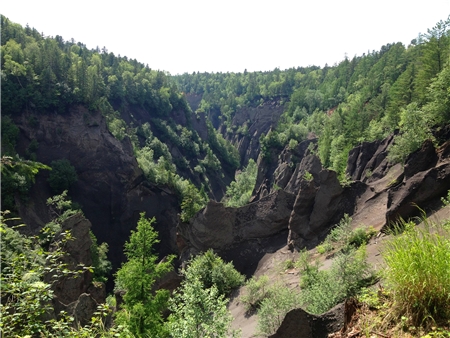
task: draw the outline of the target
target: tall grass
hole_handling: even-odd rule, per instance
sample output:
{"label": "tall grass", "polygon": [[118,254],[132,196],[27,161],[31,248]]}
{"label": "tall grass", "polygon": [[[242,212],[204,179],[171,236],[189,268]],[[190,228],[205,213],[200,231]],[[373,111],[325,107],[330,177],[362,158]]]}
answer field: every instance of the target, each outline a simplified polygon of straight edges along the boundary
{"label": "tall grass", "polygon": [[423,226],[414,226],[409,223],[402,221],[397,224],[394,231],[398,233],[398,229],[404,229],[403,233],[392,238],[385,246],[382,254],[386,263],[385,280],[389,287],[393,292],[395,313],[399,316],[407,316],[413,324],[426,326],[444,320],[450,319],[450,229],[442,224],[433,224],[423,216]]}

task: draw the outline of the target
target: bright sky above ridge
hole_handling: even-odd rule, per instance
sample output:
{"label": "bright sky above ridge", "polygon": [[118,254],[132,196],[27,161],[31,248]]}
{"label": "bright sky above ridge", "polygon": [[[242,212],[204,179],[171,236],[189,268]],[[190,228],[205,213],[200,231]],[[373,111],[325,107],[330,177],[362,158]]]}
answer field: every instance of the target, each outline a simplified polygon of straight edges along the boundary
{"label": "bright sky above ridge", "polygon": [[48,36],[60,35],[66,40],[74,39],[85,44],[88,48],[105,47],[114,54],[136,59],[154,69],[166,70],[172,74],[197,71],[220,72],[234,72],[281,69],[300,66],[333,64],[344,59],[346,54],[349,58],[374,50],[378,50],[387,43],[402,42],[406,46],[420,33],[424,33],[438,22],[447,18],[450,13],[450,0],[429,0],[425,1],[385,0],[369,1],[359,0],[279,0],[275,1],[231,0],[177,0],[123,1],[119,2],[92,0],[81,0],[73,2],[42,0],[5,1],[0,5],[0,13],[23,26],[27,24]]}

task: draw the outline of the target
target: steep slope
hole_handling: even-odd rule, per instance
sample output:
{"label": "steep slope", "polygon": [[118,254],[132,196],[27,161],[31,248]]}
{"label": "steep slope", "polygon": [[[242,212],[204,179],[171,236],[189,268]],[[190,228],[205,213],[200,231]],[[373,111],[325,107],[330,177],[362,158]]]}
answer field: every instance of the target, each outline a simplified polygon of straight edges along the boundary
{"label": "steep slope", "polygon": [[[161,257],[176,251],[174,230],[178,220],[179,204],[177,196],[168,187],[152,185],[145,178],[134,156],[130,140],[125,138],[121,143],[109,132],[102,114],[90,112],[82,106],[73,106],[67,115],[43,114],[39,116],[38,126],[29,123],[30,115],[22,114],[16,122],[20,130],[20,138],[17,146],[19,153],[25,153],[32,139],[39,143],[36,153],[37,157],[42,162],[50,165],[52,161],[63,158],[68,159],[77,172],[78,180],[70,190],[70,195],[74,201],[80,204],[85,215],[92,222],[92,229],[100,242],[108,242],[110,249],[109,256],[116,269],[123,260],[123,245],[129,236],[130,230],[134,228],[141,212],[145,211],[147,215],[156,217],[156,227],[162,240],[159,250]],[[29,202],[21,203],[20,216],[29,227],[36,229],[50,220],[45,202],[53,193],[45,182],[49,172],[41,172],[30,193]]]}
{"label": "steep slope", "polygon": [[[232,258],[241,272],[253,271],[262,255],[288,245],[291,250],[311,249],[324,239],[332,227],[346,214],[353,218],[352,227],[363,226],[372,226],[379,232],[399,218],[407,219],[420,213],[418,207],[428,212],[433,210],[450,188],[450,164],[448,127],[435,135],[443,143],[436,149],[431,142],[425,142],[421,148],[409,156],[404,167],[398,164],[394,165],[386,158],[386,150],[393,138],[363,144],[350,152],[348,167],[348,176],[355,179],[343,187],[335,172],[322,167],[319,160],[311,151],[309,145],[313,141],[306,141],[293,150],[285,150],[275,169],[264,161],[259,161],[259,172],[269,179],[259,179],[260,187],[256,189],[258,193],[252,203],[237,209],[224,207],[221,203],[211,202],[190,221],[189,225],[183,224],[179,226],[179,233],[186,243],[184,252],[195,253],[213,248],[225,257]],[[254,240],[258,243],[281,243],[279,247],[253,247]],[[292,160],[293,156],[298,157],[296,165]],[[359,175],[364,172],[372,172],[372,175]]]}

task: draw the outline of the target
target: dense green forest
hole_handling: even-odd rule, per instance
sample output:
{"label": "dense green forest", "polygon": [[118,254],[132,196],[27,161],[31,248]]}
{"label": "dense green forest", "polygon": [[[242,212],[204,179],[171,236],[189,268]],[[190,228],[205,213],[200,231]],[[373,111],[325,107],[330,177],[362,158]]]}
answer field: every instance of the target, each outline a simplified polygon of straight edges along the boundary
{"label": "dense green forest", "polygon": [[[420,35],[407,46],[400,43],[388,43],[379,50],[345,59],[334,65],[301,67],[281,70],[235,73],[197,73],[174,76],[151,68],[133,59],[111,53],[105,47],[91,50],[80,42],[66,41],[61,36],[46,37],[34,28],[20,26],[1,15],[1,96],[2,124],[1,193],[2,211],[0,228],[2,252],[1,282],[2,288],[2,333],[26,336],[219,337],[238,335],[230,329],[231,318],[226,306],[231,290],[243,284],[246,278],[210,250],[192,259],[180,273],[185,278],[172,296],[167,290],[153,291],[155,281],[173,268],[175,258],[171,256],[160,264],[154,247],[159,241],[153,226],[155,219],[142,214],[125,247],[126,260],[114,275],[116,291],[124,291],[122,308],[114,314],[114,325],[106,324],[115,301],[110,296],[107,305],[101,305],[90,325],[76,328],[66,315],[45,320],[43,316],[51,309],[52,283],[62,277],[73,276],[97,269],[96,282],[106,282],[111,267],[106,257],[107,244],[97,244],[93,234],[93,267],[80,267],[79,271],[68,271],[63,263],[64,245],[70,238],[70,233],[61,233],[61,225],[67,218],[82,212],[65,197],[78,176],[72,164],[66,158],[43,164],[35,153],[40,144],[32,139],[25,152],[19,155],[16,150],[20,132],[15,120],[27,113],[29,125],[39,128],[39,117],[46,114],[68,115],[75,105],[86,107],[91,114],[102,113],[111,134],[120,141],[129,141],[134,156],[147,181],[158,186],[169,187],[178,198],[181,221],[188,222],[222,186],[226,192],[216,194],[230,207],[238,207],[248,203],[252,195],[258,170],[257,158],[241,164],[238,152],[229,135],[248,137],[249,122],[237,126],[232,119],[247,107],[258,107],[267,102],[278,102],[286,107],[281,117],[260,140],[260,163],[264,164],[287,147],[293,149],[304,139],[318,138],[316,153],[324,166],[337,172],[342,183],[348,179],[345,172],[349,150],[362,142],[380,140],[395,132],[394,145],[388,150],[391,162],[402,162],[427,139],[433,139],[432,131],[450,123],[450,17]],[[58,216],[34,236],[18,232],[16,199],[25,201],[38,173],[51,169],[47,183],[54,195],[47,203]],[[189,105],[185,95],[201,96],[200,104],[194,112]],[[273,303],[259,300],[270,318]],[[319,276],[319,271],[305,263],[305,269]],[[197,127],[203,119],[205,128],[203,135]],[[366,266],[358,261],[361,266],[359,273],[366,273]],[[309,287],[316,287],[311,279]]]}
{"label": "dense green forest", "polygon": [[400,133],[391,152],[392,160],[403,161],[408,154],[418,148],[430,135],[430,128],[447,123],[450,119],[448,113],[449,101],[448,97],[450,41],[449,31],[450,19],[438,23],[425,34],[421,34],[406,47],[401,43],[390,43],[381,47],[380,51],[372,51],[352,59],[346,58],[338,64],[322,67],[313,66],[263,72],[225,73],[201,73],[185,74],[174,77],[181,91],[203,96],[198,110],[214,115],[218,112],[228,133],[245,133],[246,125],[232,126],[232,117],[245,106],[256,106],[268,100],[280,99],[289,103],[286,110],[275,128],[261,139],[263,157],[271,150],[279,151],[287,145],[293,146],[312,135],[319,138],[318,153],[324,166],[334,169],[343,177],[346,165],[348,151],[360,142],[381,139],[398,129]]}
{"label": "dense green forest", "polygon": [[[88,107],[90,111],[100,111],[105,117],[110,131],[119,141],[126,137],[131,140],[138,163],[149,180],[157,184],[168,184],[177,191],[181,202],[190,208],[183,208],[182,218],[186,220],[204,204],[210,191],[209,178],[222,179],[223,170],[233,173],[239,166],[238,156],[234,148],[208,124],[208,137],[203,140],[192,126],[193,115],[183,95],[179,92],[175,83],[163,71],[156,71],[134,60],[108,53],[107,48],[90,50],[80,42],[64,41],[62,37],[45,37],[36,30],[10,22],[6,17],[1,16],[2,112],[2,154],[16,157],[15,145],[19,132],[12,120],[23,113],[31,114],[30,121],[37,127],[40,114],[48,113],[67,114],[71,106],[79,104]],[[23,175],[10,175],[5,170],[2,188],[2,203],[9,209],[13,208],[12,202],[7,200],[15,188],[22,189],[25,196],[31,181]],[[171,118],[170,113],[179,111],[183,113],[187,122],[182,126]],[[125,123],[124,116],[134,109],[139,109],[143,111],[139,119],[131,115],[131,122]],[[35,151],[38,146],[36,141],[30,148],[26,160],[36,160]],[[175,146],[182,155],[174,158],[170,151]],[[14,158],[15,163],[20,159]]]}

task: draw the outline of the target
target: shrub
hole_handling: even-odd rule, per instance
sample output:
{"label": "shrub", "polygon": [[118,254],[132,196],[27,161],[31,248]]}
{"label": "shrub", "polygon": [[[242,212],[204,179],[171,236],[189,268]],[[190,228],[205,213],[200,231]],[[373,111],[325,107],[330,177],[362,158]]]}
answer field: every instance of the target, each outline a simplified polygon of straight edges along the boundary
{"label": "shrub", "polygon": [[309,182],[313,180],[313,176],[310,172],[306,171],[303,176],[304,179]]}
{"label": "shrub", "polygon": [[400,229],[406,229],[403,233],[392,238],[386,245],[382,254],[387,266],[385,274],[386,283],[392,289],[395,304],[394,308],[398,316],[408,316],[414,325],[425,325],[440,320],[450,320],[450,309],[448,305],[450,301],[450,229],[440,224],[432,224],[424,217],[424,228],[415,227],[403,221],[399,222],[395,227],[397,234]]}
{"label": "shrub", "polygon": [[47,236],[52,236],[53,250],[49,251],[41,246],[39,238],[20,234],[16,229],[8,226],[5,218],[6,212],[1,212],[0,217],[0,232],[1,260],[0,289],[2,296],[0,307],[2,318],[0,325],[0,335],[6,337],[103,337],[126,336],[126,332],[121,328],[105,330],[105,318],[109,311],[108,306],[100,305],[89,325],[77,328],[72,327],[75,319],[60,311],[58,318],[54,317],[55,311],[52,305],[53,296],[52,283],[62,277],[78,277],[87,267],[80,266],[75,270],[69,270],[67,264],[63,263],[66,254],[62,249],[68,241],[72,239],[70,232],[66,231],[59,234],[53,233]]}
{"label": "shrub", "polygon": [[226,190],[225,205],[231,207],[239,207],[244,205],[248,203],[251,197],[256,181],[258,168],[256,162],[250,158],[248,165],[241,172],[236,174],[235,181],[231,182]]}
{"label": "shrub", "polygon": [[185,280],[169,302],[169,308],[172,312],[169,317],[165,325],[171,337],[178,338],[203,337],[224,337],[228,336],[235,337],[236,333],[231,331],[231,323],[233,318],[227,308],[227,300],[223,294],[219,294],[218,290],[214,284],[209,288],[205,288],[202,282],[197,277],[190,280]]}
{"label": "shrub", "polygon": [[351,232],[348,238],[348,245],[350,246],[359,247],[362,245],[367,244],[372,237],[376,234],[376,230],[372,227],[367,228],[367,229],[363,227],[359,227],[351,231]]}
{"label": "shrub", "polygon": [[92,259],[92,265],[94,269],[93,277],[93,281],[106,283],[108,278],[107,277],[112,268],[111,262],[107,259],[108,245],[105,241],[99,245],[95,236],[92,231],[89,232],[92,242],[90,250]]}
{"label": "shrub", "polygon": [[50,173],[48,180],[49,185],[55,193],[60,193],[65,190],[69,189],[71,185],[77,181],[77,177],[75,169],[70,163],[68,159],[62,159],[60,160],[52,161],[51,164],[52,171]]}
{"label": "shrub", "polygon": [[205,288],[209,288],[215,285],[220,295],[228,296],[232,289],[242,285],[244,283],[245,277],[236,270],[231,262],[230,263],[226,263],[210,249],[203,254],[196,257],[190,262],[188,267],[185,272],[186,280],[193,280],[197,278],[202,282]]}
{"label": "shrub", "polygon": [[320,270],[318,265],[313,266],[308,264],[304,270],[301,281],[302,291],[300,297],[302,304],[307,311],[316,314],[320,314],[327,311],[345,299],[356,295],[361,288],[371,282],[373,275],[369,265],[366,261],[366,252],[364,246],[357,250],[353,249],[348,252],[338,254],[329,271],[324,271]]}
{"label": "shrub", "polygon": [[327,253],[333,250],[334,248],[330,242],[326,241],[316,247],[318,253],[321,254]]}
{"label": "shrub", "polygon": [[348,251],[353,248],[357,248],[364,244],[367,244],[370,239],[376,234],[376,230],[372,227],[359,227],[351,231],[351,223],[352,219],[345,213],[344,216],[340,221],[336,227],[331,230],[329,234],[326,238],[321,244],[317,246],[317,251],[321,254],[330,252],[336,248],[339,248],[343,251]]}
{"label": "shrub", "polygon": [[262,300],[258,314],[258,322],[257,326],[259,335],[268,336],[276,332],[283,320],[286,314],[291,310],[299,306],[300,304],[300,300],[297,294],[287,287],[276,282],[268,291],[268,296]]}
{"label": "shrub", "polygon": [[246,311],[250,311],[259,307],[262,301],[269,295],[268,290],[269,292],[268,284],[269,280],[268,276],[264,275],[257,278],[253,277],[246,282],[244,294],[240,297],[241,301],[245,304]]}

